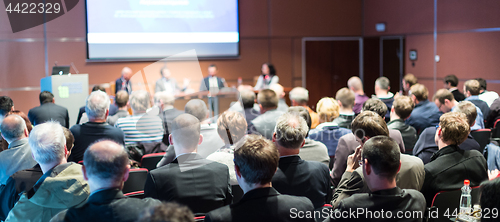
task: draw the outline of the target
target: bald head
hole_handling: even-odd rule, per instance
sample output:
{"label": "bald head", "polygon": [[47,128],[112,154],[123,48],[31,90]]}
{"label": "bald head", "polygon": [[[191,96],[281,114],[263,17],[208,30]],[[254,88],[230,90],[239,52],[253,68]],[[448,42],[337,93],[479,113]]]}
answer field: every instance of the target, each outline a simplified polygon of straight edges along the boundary
{"label": "bald head", "polygon": [[114,184],[123,181],[124,176],[128,171],[129,162],[128,155],[122,145],[110,140],[103,140],[105,141],[100,141],[93,144],[86,150],[83,158],[85,169],[86,177],[90,178],[89,182],[102,183],[93,185],[97,187],[107,186],[107,184]]}
{"label": "bald head", "polygon": [[282,85],[275,83],[277,84],[272,84],[270,87],[271,90],[275,91],[275,92],[278,96],[280,99],[284,97],[285,96],[284,89]]}
{"label": "bald head", "polygon": [[203,121],[208,118],[208,114],[209,112],[207,106],[203,100],[197,99],[193,99],[189,101],[188,101],[185,106],[185,113],[190,114],[197,118],[200,122]]}
{"label": "bald head", "polygon": [[200,142],[200,121],[195,116],[186,113],[180,115],[174,119],[171,126],[172,130],[170,137],[170,141],[174,146],[176,154],[179,155],[183,153],[194,152],[196,151],[197,147]]}
{"label": "bald head", "polygon": [[132,77],[133,73],[132,75],[132,70],[128,67],[124,67],[121,72],[122,75],[124,79],[128,81]]}
{"label": "bald head", "polygon": [[352,76],[348,81],[348,87],[355,92],[360,91],[358,90],[363,90],[363,87],[362,82],[360,78],[356,76]]}
{"label": "bald head", "polygon": [[4,119],[0,127],[1,133],[3,137],[9,144],[14,141],[25,138],[27,137],[27,133],[26,124],[23,118],[17,115],[13,114],[4,118]]}

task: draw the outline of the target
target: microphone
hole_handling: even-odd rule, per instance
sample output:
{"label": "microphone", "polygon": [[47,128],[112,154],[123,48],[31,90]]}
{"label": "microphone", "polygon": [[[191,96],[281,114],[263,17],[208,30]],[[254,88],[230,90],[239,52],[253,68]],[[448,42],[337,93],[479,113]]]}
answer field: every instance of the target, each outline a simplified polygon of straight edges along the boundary
{"label": "microphone", "polygon": [[74,70],[75,70],[76,74],[79,74],[79,72],[76,68],[76,67],[72,61],[71,64],[71,65]]}

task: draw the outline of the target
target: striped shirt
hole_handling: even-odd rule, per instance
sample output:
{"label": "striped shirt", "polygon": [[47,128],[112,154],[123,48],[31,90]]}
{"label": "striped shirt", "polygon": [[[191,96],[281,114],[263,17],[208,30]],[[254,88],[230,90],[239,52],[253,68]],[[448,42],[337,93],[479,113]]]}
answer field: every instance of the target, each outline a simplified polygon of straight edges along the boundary
{"label": "striped shirt", "polygon": [[139,142],[143,143],[154,142],[158,142],[162,141],[164,132],[161,118],[159,116],[150,114],[139,114],[141,115],[136,115],[119,118],[114,126],[122,130],[125,136],[125,144],[137,143]]}

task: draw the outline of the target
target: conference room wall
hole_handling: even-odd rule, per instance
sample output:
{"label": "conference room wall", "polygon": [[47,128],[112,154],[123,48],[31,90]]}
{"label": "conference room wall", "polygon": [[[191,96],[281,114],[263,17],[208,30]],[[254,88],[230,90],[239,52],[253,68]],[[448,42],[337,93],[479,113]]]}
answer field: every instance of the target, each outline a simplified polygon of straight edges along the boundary
{"label": "conference room wall", "polygon": [[[240,59],[201,60],[200,65],[201,70],[206,76],[208,64],[215,63],[219,68],[219,75],[227,80],[230,85],[236,85],[238,77],[242,77],[244,84],[254,84],[254,76],[259,75],[262,63],[271,62],[275,65],[282,84],[286,87],[301,85],[301,41],[302,37],[319,36],[362,36],[362,0],[317,0],[313,1],[293,0],[258,0],[256,1],[239,1],[240,23]],[[38,105],[38,96],[39,90],[25,91],[10,91],[11,88],[26,87],[39,87],[39,80],[45,76],[45,59],[43,43],[43,26],[39,26],[16,33],[12,33],[7,13],[0,13],[0,70],[1,76],[0,95],[8,95],[13,98],[17,109],[26,112],[31,108]],[[121,69],[125,66],[131,67],[134,72],[139,71],[156,61],[142,62],[114,62],[108,63],[86,62],[85,25],[85,12],[84,1],[80,1],[76,7],[62,16],[47,23],[48,51],[49,72],[56,60],[59,65],[69,65],[72,61],[80,73],[89,73],[89,85],[108,83],[113,81],[120,76]],[[183,62],[176,62],[168,65],[173,70],[182,70]],[[199,82],[192,81],[190,87],[194,89],[198,88]],[[13,42],[27,40],[23,38],[32,38],[27,42]],[[0,10],[5,11],[5,7],[2,3]]]}
{"label": "conference room wall", "polygon": [[[459,89],[462,90],[464,82],[471,78],[481,77],[488,80],[488,89],[500,92],[500,77],[499,73],[500,67],[500,44],[498,40],[500,36],[500,1],[490,0],[481,1],[467,0],[436,0],[437,12],[437,40],[436,50],[441,59],[436,64],[436,79],[434,83],[434,0],[411,0],[407,1],[389,0],[364,0],[364,30],[365,36],[405,36],[406,40],[405,55],[405,72],[415,74],[423,84],[429,88],[431,97],[434,93],[434,85],[438,89],[443,88],[443,78],[449,74],[455,74],[460,80]],[[375,23],[386,22],[386,32],[379,32],[375,31]],[[417,49],[418,59],[413,62],[408,59],[409,50]]]}

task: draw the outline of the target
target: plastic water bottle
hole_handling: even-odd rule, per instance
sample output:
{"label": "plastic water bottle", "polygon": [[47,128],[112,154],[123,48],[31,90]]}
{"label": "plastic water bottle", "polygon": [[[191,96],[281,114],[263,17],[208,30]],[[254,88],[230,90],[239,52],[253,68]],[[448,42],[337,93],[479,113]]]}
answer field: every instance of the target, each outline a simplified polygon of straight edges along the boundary
{"label": "plastic water bottle", "polygon": [[460,200],[460,213],[463,214],[470,214],[471,212],[471,194],[470,181],[468,180],[464,180],[464,186],[461,188],[462,192]]}

